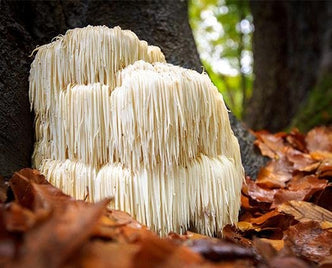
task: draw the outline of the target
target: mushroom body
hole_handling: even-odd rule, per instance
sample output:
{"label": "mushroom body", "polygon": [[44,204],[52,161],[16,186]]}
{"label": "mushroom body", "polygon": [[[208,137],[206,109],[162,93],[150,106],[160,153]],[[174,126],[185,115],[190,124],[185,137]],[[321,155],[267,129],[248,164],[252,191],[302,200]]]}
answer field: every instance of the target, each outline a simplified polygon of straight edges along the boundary
{"label": "mushroom body", "polygon": [[30,99],[36,115],[36,139],[33,162],[51,182],[76,198],[84,198],[88,194],[89,201],[96,201],[106,197],[113,197],[112,208],[124,210],[162,236],[171,231],[182,233],[192,226],[202,233],[212,236],[226,224],[236,222],[240,205],[240,193],[243,180],[243,173],[238,142],[231,129],[227,110],[222,97],[207,75],[165,63],[165,59],[159,48],[148,46],[145,41],[140,41],[131,31],[123,31],[118,27],[89,27],[71,30],[50,44],[40,47],[32,64],[30,78]]}

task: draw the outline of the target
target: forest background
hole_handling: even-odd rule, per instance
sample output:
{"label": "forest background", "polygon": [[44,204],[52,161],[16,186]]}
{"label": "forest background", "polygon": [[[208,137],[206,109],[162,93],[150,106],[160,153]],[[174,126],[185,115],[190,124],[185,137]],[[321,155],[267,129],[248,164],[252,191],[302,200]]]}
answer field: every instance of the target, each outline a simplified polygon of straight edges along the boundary
{"label": "forest background", "polygon": [[331,4],[327,1],[247,1],[225,0],[191,0],[189,4],[189,17],[202,63],[213,81],[223,95],[229,107],[239,120],[243,120],[249,128],[276,131],[297,127],[302,131],[306,131],[317,125],[331,123],[332,84],[331,73],[331,48],[332,44],[331,23]]}

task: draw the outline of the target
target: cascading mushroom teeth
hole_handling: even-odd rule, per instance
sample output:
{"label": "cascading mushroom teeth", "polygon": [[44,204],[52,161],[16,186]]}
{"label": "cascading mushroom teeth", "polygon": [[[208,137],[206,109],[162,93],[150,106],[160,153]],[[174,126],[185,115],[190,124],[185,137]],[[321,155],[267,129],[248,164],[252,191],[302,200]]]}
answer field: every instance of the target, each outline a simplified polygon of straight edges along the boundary
{"label": "cascading mushroom teeth", "polygon": [[76,198],[97,201],[106,197],[112,197],[111,208],[124,210],[159,234],[166,235],[171,231],[184,233],[192,223],[200,233],[215,235],[225,224],[237,222],[240,205],[240,193],[244,175],[238,142],[231,129],[227,110],[222,97],[207,75],[165,63],[165,58],[159,48],[147,45],[146,41],[140,41],[134,33],[116,28],[110,29],[104,26],[89,27],[71,30],[51,43],[38,49],[30,70],[30,101],[36,115],[36,139],[33,162],[51,182]]}

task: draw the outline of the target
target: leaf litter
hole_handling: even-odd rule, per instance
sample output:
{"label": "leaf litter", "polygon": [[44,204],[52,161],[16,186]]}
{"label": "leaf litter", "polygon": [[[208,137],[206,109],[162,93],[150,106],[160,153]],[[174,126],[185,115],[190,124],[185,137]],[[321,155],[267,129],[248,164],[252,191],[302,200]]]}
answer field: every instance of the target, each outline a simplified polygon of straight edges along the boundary
{"label": "leaf litter", "polygon": [[8,182],[0,176],[0,266],[13,267],[196,267],[332,267],[332,130],[328,127],[317,127],[305,135],[296,130],[286,133],[271,134],[265,131],[256,132],[255,144],[265,156],[272,160],[261,168],[257,178],[246,178],[246,182],[243,186],[241,201],[242,205],[238,223],[234,225],[227,225],[220,232],[218,238],[211,238],[189,231],[183,235],[171,233],[165,238],[160,238],[125,212],[107,209],[110,199],[94,204],[74,199],[53,186],[36,170],[27,168],[16,172]]}

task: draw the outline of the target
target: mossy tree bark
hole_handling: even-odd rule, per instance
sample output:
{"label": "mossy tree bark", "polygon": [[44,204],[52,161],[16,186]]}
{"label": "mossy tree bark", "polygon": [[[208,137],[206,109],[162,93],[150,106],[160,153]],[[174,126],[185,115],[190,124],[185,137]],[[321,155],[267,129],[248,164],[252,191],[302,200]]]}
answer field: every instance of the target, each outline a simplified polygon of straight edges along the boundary
{"label": "mossy tree bark", "polygon": [[[326,123],[331,122],[331,113],[326,116],[324,104],[320,105],[322,98],[332,86],[331,79],[324,79],[324,87],[320,86],[322,78],[322,62],[327,58],[323,55],[324,48],[331,54],[332,3],[328,1],[272,1],[264,2],[250,1],[254,21],[255,29],[253,38],[254,70],[255,77],[253,95],[246,107],[245,120],[249,127],[255,129],[267,129],[271,131],[279,131],[293,125],[306,129],[315,125],[311,123],[305,127],[302,114],[306,108],[306,116],[315,113],[323,113],[327,120],[315,123]],[[313,94],[316,100],[313,106],[310,92],[315,88],[320,92],[318,98]],[[332,76],[330,71],[323,76]],[[331,93],[329,99],[331,104]],[[294,117],[299,118],[293,121]]]}
{"label": "mossy tree bark", "polygon": [[[1,81],[6,81],[5,84],[1,84],[0,95],[1,120],[7,127],[0,127],[0,143],[1,147],[0,174],[7,176],[19,168],[29,166],[33,143],[33,127],[28,102],[28,81],[29,65],[32,59],[28,57],[35,46],[51,42],[52,38],[60,34],[64,34],[67,29],[78,27],[83,27],[87,25],[106,25],[110,27],[118,25],[122,28],[134,31],[140,39],[146,40],[150,44],[159,46],[165,54],[168,62],[200,71],[202,67],[188,22],[186,1],[111,1],[105,2],[84,0],[58,1],[45,2],[37,1],[22,2],[0,1],[1,13],[1,19],[7,23],[1,24],[3,28],[1,42],[6,45],[0,49],[1,56],[0,65],[5,66],[0,73]],[[231,122],[234,132],[238,136],[242,150],[242,156],[245,168],[248,175],[254,176],[264,161],[262,157],[256,154],[253,147],[253,136],[231,114]],[[18,30],[13,34],[9,34],[14,25]],[[6,62],[17,62],[14,67]],[[13,98],[11,94],[19,97]],[[5,88],[7,93],[3,93]],[[6,110],[7,105],[10,109]]]}

